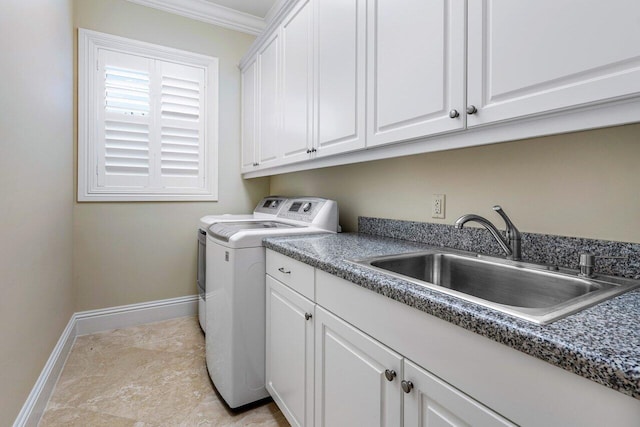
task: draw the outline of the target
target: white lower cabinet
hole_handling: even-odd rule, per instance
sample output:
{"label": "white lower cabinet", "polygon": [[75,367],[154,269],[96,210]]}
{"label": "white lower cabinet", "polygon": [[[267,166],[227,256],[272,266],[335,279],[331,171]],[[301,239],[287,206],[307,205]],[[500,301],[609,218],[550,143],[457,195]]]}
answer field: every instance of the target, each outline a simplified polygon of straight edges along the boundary
{"label": "white lower cabinet", "polygon": [[404,392],[404,426],[418,427],[449,426],[453,427],[472,426],[482,427],[507,426],[515,426],[497,414],[412,362],[405,359],[403,364],[404,370],[402,387]]}
{"label": "white lower cabinet", "polygon": [[310,266],[269,250],[267,254],[266,297],[266,387],[276,403],[292,426],[340,427],[411,426],[513,426],[498,415],[365,333],[326,310],[307,297],[313,297],[315,293],[315,277]]}
{"label": "white lower cabinet", "polygon": [[515,425],[422,368],[320,307],[316,306],[315,332],[316,336],[315,409],[315,427],[359,426],[452,427],[502,427]]}
{"label": "white lower cabinet", "polygon": [[266,251],[266,387],[292,426],[340,427],[344,426],[385,427],[512,426],[517,424],[529,426],[637,426],[640,415],[638,400],[563,370],[330,274],[271,250]]}
{"label": "white lower cabinet", "polygon": [[313,396],[314,330],[313,326],[314,314],[314,303],[271,277],[267,274],[266,317],[266,388],[292,426],[313,426]]}
{"label": "white lower cabinet", "polygon": [[316,323],[315,423],[316,427],[361,426],[365,427],[401,425],[401,396],[399,387],[402,357],[318,306],[316,306]]}

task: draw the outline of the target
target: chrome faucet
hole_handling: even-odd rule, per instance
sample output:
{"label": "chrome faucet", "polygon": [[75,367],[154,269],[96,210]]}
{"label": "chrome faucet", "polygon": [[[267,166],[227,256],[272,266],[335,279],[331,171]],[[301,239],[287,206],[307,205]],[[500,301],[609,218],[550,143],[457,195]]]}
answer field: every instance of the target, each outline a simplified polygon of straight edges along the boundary
{"label": "chrome faucet", "polygon": [[506,226],[505,237],[503,237],[500,231],[488,220],[480,216],[473,214],[464,215],[457,219],[454,225],[458,229],[462,229],[467,222],[474,221],[484,226],[492,235],[506,254],[508,259],[517,260],[521,260],[521,234],[506,214],[498,204],[492,208],[504,219]]}

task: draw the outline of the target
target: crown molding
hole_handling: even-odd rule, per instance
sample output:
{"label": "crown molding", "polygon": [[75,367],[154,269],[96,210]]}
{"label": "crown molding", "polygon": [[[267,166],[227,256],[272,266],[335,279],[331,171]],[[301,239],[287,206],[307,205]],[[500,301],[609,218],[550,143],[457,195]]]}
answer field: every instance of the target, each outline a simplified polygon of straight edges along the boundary
{"label": "crown molding", "polygon": [[273,7],[268,11],[265,19],[266,25],[263,31],[254,41],[240,61],[239,65],[240,69],[244,69],[252,60],[252,59],[262,45],[278,27],[288,13],[298,4],[299,0],[276,0]]}
{"label": "crown molding", "polygon": [[285,7],[287,3],[287,0],[276,0],[275,2],[269,10],[266,15],[264,19],[266,25],[268,26],[278,15]]}
{"label": "crown molding", "polygon": [[[255,16],[225,7],[203,0],[127,0],[130,2],[157,9],[223,27],[257,36],[263,32],[266,27],[265,20]],[[274,7],[268,12],[271,13]]]}

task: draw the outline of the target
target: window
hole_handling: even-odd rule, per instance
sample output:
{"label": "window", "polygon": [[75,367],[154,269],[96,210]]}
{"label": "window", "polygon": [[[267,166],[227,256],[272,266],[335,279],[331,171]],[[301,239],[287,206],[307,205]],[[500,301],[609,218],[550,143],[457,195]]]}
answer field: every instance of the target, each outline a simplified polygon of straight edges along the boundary
{"label": "window", "polygon": [[78,160],[78,201],[217,200],[217,120],[218,62],[215,58],[86,30],[79,29]]}

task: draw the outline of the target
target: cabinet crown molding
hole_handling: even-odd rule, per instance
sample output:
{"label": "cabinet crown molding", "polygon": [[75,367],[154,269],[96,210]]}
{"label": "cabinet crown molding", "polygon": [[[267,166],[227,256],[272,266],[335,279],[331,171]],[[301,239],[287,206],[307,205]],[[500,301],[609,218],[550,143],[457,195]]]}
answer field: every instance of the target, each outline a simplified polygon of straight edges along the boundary
{"label": "cabinet crown molding", "polygon": [[[276,0],[276,2],[272,8],[267,14],[265,18],[265,26],[262,31],[254,41],[240,61],[239,67],[242,71],[254,58],[258,51],[277,29],[289,12],[300,0]],[[128,0],[131,1],[141,1],[139,0]],[[145,2],[149,0],[141,0]]]}

